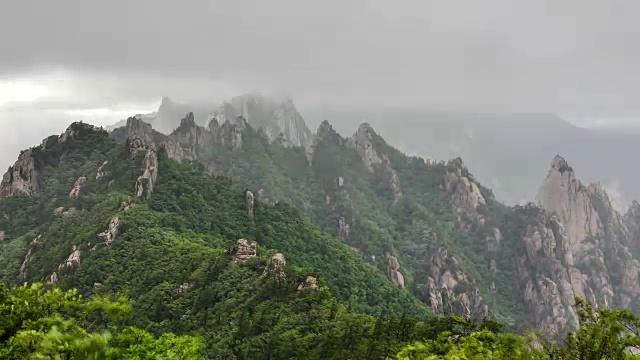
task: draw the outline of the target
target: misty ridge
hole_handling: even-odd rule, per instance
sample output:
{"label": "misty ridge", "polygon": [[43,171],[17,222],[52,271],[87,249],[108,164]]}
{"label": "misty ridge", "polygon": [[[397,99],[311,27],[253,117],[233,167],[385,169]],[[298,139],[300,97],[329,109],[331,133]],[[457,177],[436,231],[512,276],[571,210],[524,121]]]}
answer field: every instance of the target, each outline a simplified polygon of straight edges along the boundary
{"label": "misty ridge", "polygon": [[[575,164],[586,181],[602,181],[619,209],[640,196],[634,185],[638,126],[640,75],[637,69],[639,27],[632,15],[640,11],[638,2],[624,0],[613,3],[597,1],[527,1],[518,3],[502,0],[479,2],[404,1],[396,4],[378,0],[362,0],[305,5],[289,0],[262,3],[253,1],[196,1],[187,4],[143,1],[132,4],[119,1],[91,6],[78,1],[34,6],[16,2],[1,13],[0,40],[4,55],[0,61],[0,117],[5,135],[0,143],[0,164],[10,166],[19,151],[79,120],[108,127],[135,114],[159,113],[155,128],[168,134],[187,111],[193,111],[198,122],[204,126],[218,105],[240,95],[254,92],[291,94],[302,119],[313,134],[322,120],[328,120],[344,135],[352,133],[360,122],[368,122],[402,151],[443,161],[460,155],[481,180],[509,205],[530,200],[548,163],[555,154],[561,154]],[[24,16],[37,16],[37,25],[12,35]],[[178,100],[171,115],[162,108],[164,94]]]}

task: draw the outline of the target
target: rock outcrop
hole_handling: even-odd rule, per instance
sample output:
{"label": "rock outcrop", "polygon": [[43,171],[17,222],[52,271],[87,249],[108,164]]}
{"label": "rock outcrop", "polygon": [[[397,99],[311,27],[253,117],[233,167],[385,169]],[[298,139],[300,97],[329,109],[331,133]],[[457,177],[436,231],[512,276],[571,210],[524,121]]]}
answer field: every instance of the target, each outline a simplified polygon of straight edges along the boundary
{"label": "rock outcrop", "polygon": [[447,170],[444,181],[444,186],[445,190],[450,197],[453,208],[456,213],[460,215],[465,215],[468,220],[475,221],[479,221],[483,224],[483,216],[479,213],[478,208],[483,205],[486,205],[486,201],[480,190],[478,185],[475,180],[471,177],[460,158],[449,160],[446,166]]}
{"label": "rock outcrop", "polygon": [[68,257],[64,262],[59,265],[59,268],[68,267],[76,267],[80,265],[81,253],[81,252],[77,247],[76,245],[73,245],[71,254]]}
{"label": "rock outcrop", "polygon": [[26,271],[28,266],[30,262],[36,247],[43,235],[39,235],[31,241],[28,249],[24,259],[19,269],[18,277],[18,281],[21,282],[26,281]]}
{"label": "rock outcrop", "polygon": [[257,245],[254,241],[250,243],[247,239],[238,239],[235,248],[233,251],[234,255],[233,254],[234,259],[240,261],[245,262],[249,259],[257,255]]}
{"label": "rock outcrop", "polygon": [[640,265],[629,248],[633,246],[637,211],[632,208],[624,217],[617,213],[603,187],[598,183],[587,186],[582,184],[564,158],[556,156],[536,199],[538,205],[530,204],[514,209],[515,213],[522,223],[524,251],[516,255],[516,269],[525,305],[539,327],[550,334],[563,334],[579,325],[575,307],[575,297],[582,297],[594,306],[609,308],[618,307],[637,309],[640,292]]}
{"label": "rock outcrop", "polygon": [[23,194],[26,195],[32,195],[38,191],[38,174],[36,170],[33,149],[29,149],[21,152],[16,162],[8,170],[4,175],[0,184],[0,199]]}
{"label": "rock outcrop", "polygon": [[154,187],[157,180],[158,174],[157,170],[158,168],[158,160],[156,152],[154,148],[150,146],[147,150],[144,158],[141,165],[142,174],[138,178],[135,185],[136,192],[136,196],[140,197],[144,195],[148,198],[153,192]]}
{"label": "rock outcrop", "polygon": [[375,132],[371,126],[366,123],[362,123],[352,137],[347,140],[347,145],[352,148],[355,149],[362,159],[365,166],[370,173],[374,172],[374,166],[382,164],[382,159],[375,149],[373,142],[373,136],[375,136]]}
{"label": "rock outcrop", "polygon": [[68,196],[69,198],[74,199],[78,198],[79,195],[83,185],[86,183],[86,177],[79,177],[75,182]]}
{"label": "rock outcrop", "polygon": [[97,170],[95,179],[98,180],[105,176],[105,168],[108,164],[108,161],[104,161],[103,163]]}
{"label": "rock outcrop", "polygon": [[283,281],[286,277],[285,271],[286,261],[284,255],[281,253],[276,253],[269,259],[262,275],[263,277],[268,276],[272,277],[278,281]]}
{"label": "rock outcrop", "polygon": [[304,283],[299,284],[298,289],[299,291],[308,290],[316,290],[318,287],[317,279],[315,277],[311,276],[307,276],[307,277]]}
{"label": "rock outcrop", "polygon": [[282,98],[266,97],[259,94],[248,94],[235,97],[230,101],[220,106],[218,110],[214,112],[213,116],[219,124],[228,123],[233,123],[234,120],[240,117],[246,120],[251,126],[262,131],[271,141],[277,141],[286,146],[307,146],[312,143],[313,136],[302,117],[296,109],[291,98],[287,97]]}
{"label": "rock outcrop", "polygon": [[602,224],[598,214],[591,203],[586,187],[577,179],[572,169],[561,156],[556,156],[553,160],[549,171],[543,184],[538,193],[536,201],[539,206],[549,212],[557,214],[567,232],[570,247],[573,252],[582,251],[593,248],[592,239],[599,238],[603,235],[601,232]]}
{"label": "rock outcrop", "polygon": [[449,253],[445,247],[441,247],[431,256],[430,263],[430,271],[432,276],[428,278],[422,288],[422,300],[431,307],[434,314],[454,314],[468,318],[483,319],[489,315],[489,308],[484,302],[479,290],[474,281],[467,276],[462,269],[457,259]]}
{"label": "rock outcrop", "polygon": [[254,195],[251,191],[247,190],[245,192],[245,201],[247,210],[247,214],[249,217],[253,217],[254,203]]}
{"label": "rock outcrop", "polygon": [[114,242],[119,232],[120,221],[118,217],[113,217],[110,221],[107,229],[96,236],[100,239],[102,244],[109,246]]}
{"label": "rock outcrop", "polygon": [[396,285],[398,285],[403,288],[405,287],[404,277],[400,271],[400,264],[398,260],[395,256],[388,256],[387,261],[387,274],[391,281]]}

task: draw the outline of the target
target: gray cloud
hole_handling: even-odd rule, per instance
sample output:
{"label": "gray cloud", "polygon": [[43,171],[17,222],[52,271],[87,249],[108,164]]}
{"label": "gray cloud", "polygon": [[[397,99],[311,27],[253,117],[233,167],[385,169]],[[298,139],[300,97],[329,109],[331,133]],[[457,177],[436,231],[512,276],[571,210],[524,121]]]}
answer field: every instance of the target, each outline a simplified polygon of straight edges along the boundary
{"label": "gray cloud", "polygon": [[301,106],[328,104],[426,107],[440,109],[504,111],[549,111],[581,116],[637,116],[640,111],[640,71],[636,70],[640,61],[640,24],[636,19],[640,6],[638,0],[482,0],[415,0],[397,1],[375,0],[326,1],[274,0],[193,1],[117,0],[99,2],[75,0],[47,1],[3,1],[0,5],[0,84],[18,77],[32,78],[62,70],[69,81],[64,96],[43,97],[32,103],[5,104],[0,119],[4,126],[14,126],[16,118],[59,118],[60,124],[74,118],[60,115],[64,109],[121,108],[147,108],[165,94],[184,99],[196,97],[219,98],[246,91],[284,91],[292,94]]}

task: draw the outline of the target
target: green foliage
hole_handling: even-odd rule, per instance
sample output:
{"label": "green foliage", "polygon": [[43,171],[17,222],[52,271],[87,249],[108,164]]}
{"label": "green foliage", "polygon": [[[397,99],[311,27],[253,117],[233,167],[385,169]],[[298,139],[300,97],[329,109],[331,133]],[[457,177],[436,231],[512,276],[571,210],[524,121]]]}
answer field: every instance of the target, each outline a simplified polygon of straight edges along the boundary
{"label": "green foliage", "polygon": [[204,349],[201,339],[188,336],[176,336],[172,334],[165,334],[158,339],[140,328],[121,326],[131,313],[131,307],[126,299],[122,298],[112,301],[106,298],[95,296],[90,299],[85,299],[74,289],[66,292],[50,285],[37,283],[18,286],[8,289],[3,284],[0,288],[0,359],[48,359],[52,358],[103,359],[201,359]]}

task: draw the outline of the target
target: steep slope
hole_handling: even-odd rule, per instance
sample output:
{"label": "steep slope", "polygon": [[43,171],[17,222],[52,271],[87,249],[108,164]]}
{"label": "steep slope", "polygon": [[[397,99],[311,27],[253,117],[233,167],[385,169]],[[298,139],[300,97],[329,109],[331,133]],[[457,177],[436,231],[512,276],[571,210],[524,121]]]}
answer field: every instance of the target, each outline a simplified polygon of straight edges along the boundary
{"label": "steep slope", "polygon": [[[171,140],[137,119],[131,119],[125,129],[128,133],[119,144],[105,132],[82,123],[74,123],[63,135],[47,138],[41,145],[24,152],[2,182],[0,204],[0,276],[4,282],[28,282],[48,280],[64,288],[76,287],[84,294],[110,294],[125,295],[134,301],[134,323],[153,332],[204,333],[209,351],[223,357],[246,358],[265,342],[283,351],[286,336],[292,332],[309,335],[308,321],[318,325],[316,342],[285,349],[289,353],[278,358],[296,357],[296,351],[319,352],[332,335],[326,322],[360,316],[348,310],[372,314],[406,314],[423,319],[428,310],[407,292],[395,286],[383,274],[354,254],[338,239],[321,231],[286,204],[269,204],[259,198],[254,199],[241,187],[224,177],[210,178],[203,167],[174,161],[169,157]],[[376,319],[362,315],[362,331],[372,327]]]}
{"label": "steep slope", "polygon": [[[439,163],[405,155],[390,146],[365,122],[350,138],[342,138],[326,120],[319,127],[313,142],[305,148],[288,148],[257,131],[240,116],[221,123],[214,122],[207,128],[197,126],[188,114],[177,131],[162,139],[149,127],[147,138],[155,138],[169,148],[176,159],[197,160],[213,175],[228,176],[244,183],[260,201],[290,203],[323,229],[341,239],[363,260],[375,266],[400,288],[406,288],[438,314],[455,314],[477,319],[489,316],[523,330],[538,325],[550,334],[564,334],[578,323],[573,297],[579,296],[601,306],[634,308],[637,289],[637,263],[629,247],[638,228],[632,210],[624,219],[614,210],[606,193],[599,185],[583,186],[563,159],[555,159],[540,193],[539,204],[508,208],[497,201],[491,192],[478,182],[459,158]],[[123,132],[131,132],[139,121],[133,119]]]}
{"label": "steep slope", "polygon": [[[243,182],[254,192],[256,197],[266,202],[287,202],[298,208],[323,229],[338,236],[363,260],[374,265],[400,287],[405,287],[440,314],[458,314],[479,319],[492,315],[513,324],[519,316],[518,305],[513,299],[511,287],[517,283],[507,272],[496,276],[487,272],[486,247],[475,240],[479,236],[482,242],[499,241],[500,231],[488,224],[472,234],[459,226],[460,218],[453,210],[450,197],[459,205],[465,201],[462,185],[456,194],[451,173],[462,171],[463,164],[433,164],[418,158],[407,157],[386,144],[369,125],[363,124],[352,137],[345,139],[335,132],[327,121],[322,123],[312,144],[305,149],[284,147],[279,142],[271,142],[262,132],[257,132],[240,117],[228,119],[223,124],[213,123],[207,128],[197,126],[188,114],[174,133],[163,139],[149,128],[147,138],[156,138],[172,150],[173,158],[185,160],[197,160],[213,174],[228,176]],[[137,127],[138,120],[132,119],[127,127],[113,133],[118,138]],[[496,278],[509,285],[499,286],[497,291],[490,290]],[[499,239],[488,240],[492,235]]]}

